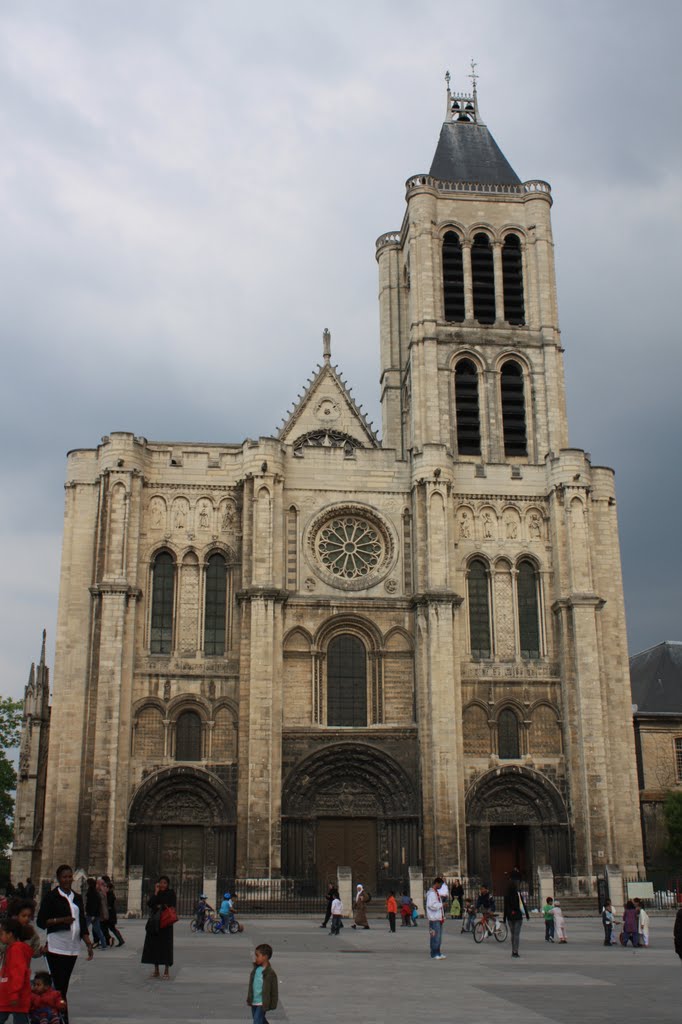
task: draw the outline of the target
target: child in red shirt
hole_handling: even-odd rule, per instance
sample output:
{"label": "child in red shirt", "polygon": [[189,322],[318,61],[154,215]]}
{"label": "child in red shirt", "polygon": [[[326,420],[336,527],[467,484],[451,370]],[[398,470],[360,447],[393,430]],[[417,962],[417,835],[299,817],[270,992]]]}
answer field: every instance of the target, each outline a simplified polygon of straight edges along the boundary
{"label": "child in red shirt", "polygon": [[387,916],[388,916],[390,931],[394,933],[396,929],[396,925],[397,903],[394,891],[390,891],[389,895],[386,901]]}
{"label": "child in red shirt", "polygon": [[30,1024],[58,1024],[62,1018],[59,1012],[66,1008],[66,1003],[61,993],[52,986],[52,980],[49,972],[36,972],[32,982],[32,991],[30,1003]]}
{"label": "child in red shirt", "polygon": [[28,1014],[30,1003],[30,962],[32,954],[30,947],[23,941],[23,928],[18,921],[11,919],[3,921],[0,925],[0,941],[6,945],[5,955],[0,974],[0,1024],[4,1024],[12,1014],[14,1024],[28,1024]]}

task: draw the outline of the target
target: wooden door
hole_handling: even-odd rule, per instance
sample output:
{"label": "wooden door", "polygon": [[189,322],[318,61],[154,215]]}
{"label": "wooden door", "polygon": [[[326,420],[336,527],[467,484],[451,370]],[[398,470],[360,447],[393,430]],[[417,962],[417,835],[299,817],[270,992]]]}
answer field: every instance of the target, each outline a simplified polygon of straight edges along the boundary
{"label": "wooden door", "polygon": [[335,881],[338,866],[351,866],[354,884],[360,882],[373,893],[376,889],[377,825],[374,819],[341,819],[319,819],[317,831],[317,875],[321,886],[325,886],[330,881]]}
{"label": "wooden door", "polygon": [[163,826],[161,837],[161,865],[163,873],[168,875],[173,879],[175,884],[191,880],[196,881],[200,888],[203,881],[203,851],[204,829],[199,826]]}
{"label": "wooden door", "polygon": [[495,896],[502,897],[509,884],[509,877],[514,868],[519,868],[522,880],[526,878],[528,866],[527,862],[528,828],[513,826],[491,827],[490,834],[490,846],[491,882]]}

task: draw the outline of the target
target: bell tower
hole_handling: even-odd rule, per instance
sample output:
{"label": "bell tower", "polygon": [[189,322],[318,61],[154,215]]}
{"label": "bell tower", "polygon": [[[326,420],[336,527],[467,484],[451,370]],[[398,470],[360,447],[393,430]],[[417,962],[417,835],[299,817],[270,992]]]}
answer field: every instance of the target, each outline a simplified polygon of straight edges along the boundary
{"label": "bell tower", "polygon": [[380,289],[383,444],[406,454],[430,444],[443,445],[457,461],[543,463],[548,452],[567,447],[567,436],[561,343],[558,322],[550,210],[552,202],[550,185],[540,180],[521,181],[499,148],[479,112],[475,68],[472,63],[472,92],[452,93],[447,72],[446,115],[429,172],[412,175],[406,182],[406,211],[401,230],[384,234],[377,241]]}

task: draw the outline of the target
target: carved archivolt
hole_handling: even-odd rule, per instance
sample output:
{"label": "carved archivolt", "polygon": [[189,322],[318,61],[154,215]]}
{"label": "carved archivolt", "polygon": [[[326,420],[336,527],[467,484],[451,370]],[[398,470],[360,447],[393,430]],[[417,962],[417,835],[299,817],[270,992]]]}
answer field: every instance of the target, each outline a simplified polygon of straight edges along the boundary
{"label": "carved archivolt", "polygon": [[129,814],[129,823],[134,825],[181,824],[203,825],[216,827],[235,823],[234,806],[227,790],[219,778],[206,770],[188,766],[181,766],[162,770],[149,777],[139,788],[133,798]]}
{"label": "carved archivolt", "polygon": [[517,765],[501,767],[488,772],[478,778],[469,789],[466,796],[467,821],[475,825],[497,824],[520,825],[528,824],[565,825],[568,821],[566,806],[560,793],[546,777],[528,768]]}
{"label": "carved archivolt", "polygon": [[318,815],[355,817],[364,815],[397,816],[413,816],[418,814],[418,801],[414,785],[402,767],[388,755],[374,746],[355,743],[344,743],[330,745],[311,755],[291,771],[284,783],[282,795],[282,814],[291,817],[313,817]]}

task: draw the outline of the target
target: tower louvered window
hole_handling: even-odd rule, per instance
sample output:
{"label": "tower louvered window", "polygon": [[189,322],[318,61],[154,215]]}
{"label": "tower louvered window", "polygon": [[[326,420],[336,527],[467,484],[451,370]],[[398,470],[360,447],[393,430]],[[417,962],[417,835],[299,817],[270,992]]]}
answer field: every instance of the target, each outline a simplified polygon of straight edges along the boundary
{"label": "tower louvered window", "polygon": [[512,710],[506,708],[500,712],[498,720],[498,751],[500,759],[516,759],[520,757],[519,727],[518,719]]}
{"label": "tower louvered window", "polygon": [[522,257],[520,240],[517,235],[511,234],[506,236],[502,250],[502,259],[504,302],[504,317],[507,322],[514,325],[523,325],[525,321]]}
{"label": "tower louvered window", "polygon": [[479,560],[474,560],[469,564],[468,583],[468,597],[471,653],[473,658],[489,658],[491,654],[491,641],[489,591],[489,579],[485,563]]}
{"label": "tower louvered window", "polygon": [[481,446],[478,383],[478,377],[475,365],[470,360],[462,359],[457,364],[455,371],[455,394],[457,437],[457,447],[459,455],[481,455]]}
{"label": "tower louvered window", "polygon": [[444,307],[444,316],[446,321],[462,322],[465,318],[463,265],[462,252],[459,236],[454,232],[450,231],[444,235],[442,250]]}
{"label": "tower louvered window", "polygon": [[340,635],[330,641],[327,658],[327,724],[331,726],[348,726],[363,727],[367,725],[367,690],[366,653],[364,645],[358,638],[351,635]]}
{"label": "tower louvered window", "polygon": [[472,246],[471,257],[474,310],[474,317],[480,324],[491,324],[495,322],[496,314],[493,251],[488,236],[482,232],[475,236]]}
{"label": "tower louvered window", "polygon": [[219,554],[212,554],[208,560],[206,572],[205,615],[204,636],[204,654],[209,655],[223,655],[225,651],[226,619],[227,603],[227,566],[225,558]]}
{"label": "tower louvered window", "polygon": [[521,367],[516,361],[511,360],[504,363],[501,372],[501,394],[504,444],[505,456],[527,456],[527,439],[523,372]]}
{"label": "tower louvered window", "polygon": [[173,627],[174,580],[175,568],[173,559],[169,552],[162,552],[157,555],[153,565],[152,584],[152,599],[150,645],[151,653],[164,654],[170,654],[172,650]]}
{"label": "tower louvered window", "polygon": [[536,659],[540,657],[540,639],[538,601],[538,583],[536,569],[532,562],[524,560],[518,564],[517,587],[517,597],[519,621],[519,633],[521,656],[527,659]]}

